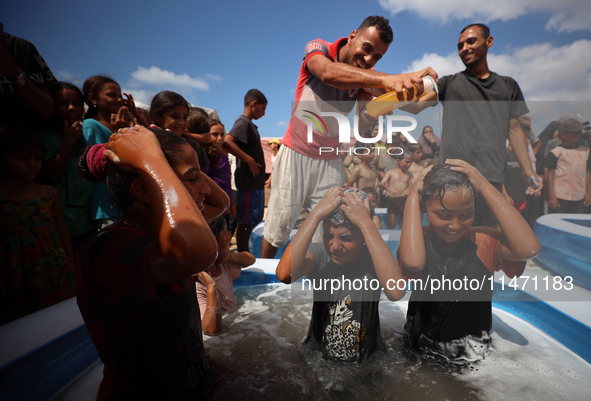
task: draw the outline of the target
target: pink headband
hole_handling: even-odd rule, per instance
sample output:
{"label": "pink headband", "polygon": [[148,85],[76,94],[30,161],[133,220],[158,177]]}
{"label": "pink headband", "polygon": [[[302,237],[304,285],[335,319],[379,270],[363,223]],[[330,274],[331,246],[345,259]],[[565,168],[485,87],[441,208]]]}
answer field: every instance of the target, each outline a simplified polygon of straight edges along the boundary
{"label": "pink headband", "polygon": [[100,182],[105,183],[106,181],[106,172],[107,158],[104,157],[105,145],[104,143],[94,145],[89,149],[86,155],[86,159],[89,170],[92,175]]}

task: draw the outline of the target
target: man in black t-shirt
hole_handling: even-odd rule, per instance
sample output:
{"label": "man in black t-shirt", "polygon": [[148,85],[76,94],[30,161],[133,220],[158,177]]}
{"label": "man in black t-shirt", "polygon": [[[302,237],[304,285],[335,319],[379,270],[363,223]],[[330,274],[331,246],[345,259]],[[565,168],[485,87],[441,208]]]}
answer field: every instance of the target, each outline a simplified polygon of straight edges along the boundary
{"label": "man in black t-shirt", "polygon": [[[542,180],[533,169],[529,160],[526,137],[517,118],[529,112],[518,84],[513,78],[499,75],[489,69],[487,62],[487,52],[494,42],[488,27],[482,24],[471,24],[462,30],[457,45],[458,53],[467,69],[456,74],[442,77],[438,83],[438,100],[443,101],[443,127],[441,141],[441,160],[452,159],[461,159],[473,165],[501,192],[504,168],[506,163],[505,156],[506,139],[508,139],[526,177],[530,177],[528,193],[540,193]],[[481,198],[477,198],[475,204],[475,213],[474,226],[497,226],[496,220],[488,207]],[[421,98],[419,102],[405,108],[406,111],[416,113],[433,104],[437,94],[433,92]]]}

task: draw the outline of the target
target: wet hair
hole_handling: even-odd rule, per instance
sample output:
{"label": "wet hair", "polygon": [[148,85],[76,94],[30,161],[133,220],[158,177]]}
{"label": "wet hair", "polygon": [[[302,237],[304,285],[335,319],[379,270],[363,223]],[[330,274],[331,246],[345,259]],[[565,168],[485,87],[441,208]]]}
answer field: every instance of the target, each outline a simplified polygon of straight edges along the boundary
{"label": "wet hair", "polygon": [[[340,208],[342,201],[341,201],[331,214],[323,220],[323,229],[325,233],[331,225],[337,227],[343,226],[347,228],[352,231],[358,229],[346,216],[344,212]],[[352,188],[345,191],[345,193],[356,192],[358,193],[362,201],[365,202],[369,197],[366,193],[356,188]]]}
{"label": "wet hair", "polygon": [[487,25],[480,23],[475,23],[471,24],[462,29],[460,33],[461,34],[467,30],[468,28],[473,27],[475,26],[480,28],[482,36],[486,39],[490,36],[490,29]]}
{"label": "wet hair", "polygon": [[265,96],[260,90],[256,89],[250,89],[246,94],[244,98],[244,107],[248,106],[251,102],[256,101],[260,104],[268,104],[267,98]]}
{"label": "wet hair", "polygon": [[450,166],[443,164],[433,166],[432,170],[424,178],[423,189],[419,192],[421,199],[421,207],[425,210],[428,202],[432,200],[439,200],[444,208],[443,199],[447,191],[462,188],[468,189],[474,194],[475,194],[474,190],[470,182],[468,177],[464,174],[456,171],[452,171]]}
{"label": "wet hair", "polygon": [[206,112],[202,108],[194,107],[190,107],[187,120],[187,131],[191,133],[200,134],[204,134],[209,132],[210,128],[210,123],[209,118]]}
{"label": "wet hair", "polygon": [[[114,208],[122,212],[128,211],[134,204],[136,200],[131,190],[131,183],[138,176],[134,172],[123,170],[110,161],[107,161],[106,168],[106,184],[109,190],[110,199]],[[171,166],[177,165],[186,146],[190,146],[186,140],[168,131],[163,130],[159,128],[147,128],[154,133],[158,141],[166,159]],[[78,171],[86,180],[97,182],[97,178],[92,174],[87,162],[87,153],[91,147],[88,147],[82,154],[78,162]]]}
{"label": "wet hair", "polygon": [[2,159],[8,154],[12,154],[20,152],[40,152],[42,157],[45,155],[46,149],[44,145],[41,141],[38,136],[30,132],[14,129],[9,129],[9,130],[2,132],[0,136],[0,159]]}
{"label": "wet hair", "polygon": [[380,34],[380,39],[389,45],[393,40],[393,33],[391,28],[389,24],[389,20],[381,16],[368,16],[361,24],[356,31],[360,32],[370,27],[375,26]]}
{"label": "wet hair", "polygon": [[208,225],[214,236],[217,239],[226,226],[226,222],[225,217],[221,215],[212,220]]}
{"label": "wet hair", "polygon": [[154,96],[151,102],[150,109],[150,114],[152,118],[156,123],[158,117],[162,117],[165,113],[178,106],[183,106],[190,110],[190,105],[183,96],[177,93],[172,91],[167,90],[158,93]]}
{"label": "wet hair", "polygon": [[82,89],[84,101],[88,107],[84,118],[93,118],[96,114],[97,111],[95,105],[90,101],[89,96],[92,92],[96,97],[105,84],[112,83],[119,85],[115,80],[109,77],[101,75],[98,75],[89,77],[84,83]]}

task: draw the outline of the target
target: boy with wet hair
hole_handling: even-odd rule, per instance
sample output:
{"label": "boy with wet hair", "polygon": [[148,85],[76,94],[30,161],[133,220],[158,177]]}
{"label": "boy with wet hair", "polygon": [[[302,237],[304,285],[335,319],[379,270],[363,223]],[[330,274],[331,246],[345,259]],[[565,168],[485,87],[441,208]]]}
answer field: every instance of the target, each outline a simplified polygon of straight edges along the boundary
{"label": "boy with wet hair", "polygon": [[[304,282],[328,283],[321,289],[314,283],[314,300],[311,322],[305,342],[322,350],[326,358],[341,361],[363,362],[377,349],[385,350],[380,331],[378,305],[382,287],[389,300],[396,301],[405,295],[405,287],[401,272],[396,261],[370,217],[368,196],[360,190],[344,190],[339,187],[332,187],[313,210],[285,250],[276,270],[277,277],[284,283],[293,283],[305,275]],[[311,243],[314,233],[321,223],[323,227],[323,244]]]}

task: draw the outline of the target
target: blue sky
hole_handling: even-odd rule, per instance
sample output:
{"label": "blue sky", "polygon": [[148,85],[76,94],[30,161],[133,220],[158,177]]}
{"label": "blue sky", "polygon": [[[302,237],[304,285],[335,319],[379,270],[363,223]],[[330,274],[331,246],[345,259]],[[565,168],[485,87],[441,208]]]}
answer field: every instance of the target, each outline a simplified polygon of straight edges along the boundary
{"label": "blue sky", "polygon": [[[567,104],[591,119],[591,2],[587,0],[501,0],[483,4],[479,1],[390,0],[372,1],[312,1],[284,2],[265,0],[242,2],[202,2],[182,0],[130,2],[107,0],[99,2],[63,0],[53,2],[24,0],[1,6],[0,21],[4,23],[5,31],[33,42],[58,79],[81,85],[88,76],[99,74],[109,75],[138,100],[148,104],[155,93],[167,89],[181,93],[190,103],[216,109],[228,130],[242,112],[244,95],[249,88],[259,88],[269,100],[266,116],[256,122],[262,136],[282,137],[286,128],[304,47],[309,40],[320,38],[331,41],[347,35],[367,16],[376,14],[388,17],[394,32],[394,40],[388,52],[376,66],[376,70],[393,73],[407,72],[430,66],[443,76],[463,69],[455,48],[460,29],[471,22],[483,22],[489,25],[495,41],[489,53],[489,66],[494,71],[517,79],[529,104],[537,102],[536,110],[545,110],[544,104],[557,101],[573,101]],[[534,129],[539,131],[551,120],[560,116],[539,111],[534,117]]]}

